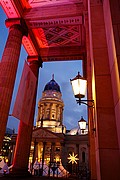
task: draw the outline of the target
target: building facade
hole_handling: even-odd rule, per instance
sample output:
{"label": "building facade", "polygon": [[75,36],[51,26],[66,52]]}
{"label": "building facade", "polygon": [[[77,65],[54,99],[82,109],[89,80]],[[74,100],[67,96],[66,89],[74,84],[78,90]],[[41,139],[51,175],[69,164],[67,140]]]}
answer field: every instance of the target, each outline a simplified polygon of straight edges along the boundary
{"label": "building facade", "polygon": [[4,138],[2,147],[0,155],[0,158],[4,159],[5,162],[9,164],[7,165],[10,165],[11,153],[12,155],[11,146],[11,137],[12,137],[14,133],[14,128],[13,130],[9,128],[6,128],[6,130]]}
{"label": "building facade", "polygon": [[54,75],[53,74],[52,80],[46,84],[44,90],[42,94],[42,98],[40,100],[38,104],[38,115],[36,123],[36,127],[46,127],[53,132],[61,132],[61,133],[66,131],[64,126],[63,125],[63,115],[64,103],[63,103],[61,91],[59,86],[54,79]]}
{"label": "building facade", "polygon": [[[62,95],[59,84],[54,80],[54,76],[45,86],[41,97],[38,103],[38,115],[36,121],[36,126],[34,126],[32,136],[31,146],[29,158],[29,165],[31,173],[34,173],[34,164],[36,161],[40,164],[43,164],[43,173],[46,168],[47,165],[47,169],[43,175],[50,175],[49,168],[50,166],[50,169],[55,162],[58,166],[62,166],[62,169],[64,169],[64,174],[63,171],[58,175],[62,176],[66,176],[69,173],[74,173],[78,174],[79,172],[84,170],[86,173],[88,169],[89,171],[89,156],[88,133],[88,129],[86,129],[84,133],[81,134],[80,128],[76,127],[70,130],[66,130],[66,128],[63,123],[63,117],[64,103],[62,99]],[[17,134],[13,134],[11,142],[11,153],[10,158],[11,156],[10,162],[12,165],[15,150],[15,146],[16,142]],[[78,159],[72,164],[68,158],[74,154]]]}
{"label": "building facade", "polygon": [[[68,132],[65,127],[63,123],[63,111],[64,105],[61,92],[60,87],[56,81],[55,82],[54,77],[53,76],[51,81],[46,84],[42,94],[42,99],[41,97],[38,103],[38,115],[36,123],[36,125],[34,128],[32,136],[31,152],[30,161],[33,163],[36,159],[40,162],[46,163],[48,165],[54,162],[62,164],[65,169],[69,172],[72,173],[72,171],[77,172],[84,167],[87,171],[89,169],[88,164],[89,159],[87,158],[89,157],[88,152],[88,131],[86,130],[84,134],[82,134],[78,126],[78,128],[74,128]],[[74,169],[72,169],[71,162],[70,164],[68,158],[70,154],[71,156],[73,152],[76,155],[78,159],[77,164],[73,163]]]}

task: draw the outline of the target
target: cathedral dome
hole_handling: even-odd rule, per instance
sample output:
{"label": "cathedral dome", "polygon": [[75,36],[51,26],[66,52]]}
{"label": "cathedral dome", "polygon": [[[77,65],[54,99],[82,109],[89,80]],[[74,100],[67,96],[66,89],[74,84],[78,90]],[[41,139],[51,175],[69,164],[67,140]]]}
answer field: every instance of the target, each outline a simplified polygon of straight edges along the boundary
{"label": "cathedral dome", "polygon": [[39,126],[47,128],[47,129],[53,131],[51,132],[61,133],[66,131],[65,129],[67,128],[63,127],[63,114],[64,104],[62,98],[62,94],[60,90],[60,86],[58,85],[54,79],[54,75],[52,75],[52,80],[51,80],[46,84],[42,93],[42,99],[41,97],[38,103],[38,115],[36,125],[38,128]]}
{"label": "cathedral dome", "polygon": [[53,91],[60,92],[61,94],[60,87],[54,79],[54,74],[52,77],[52,80],[45,85],[44,91],[50,90]]}

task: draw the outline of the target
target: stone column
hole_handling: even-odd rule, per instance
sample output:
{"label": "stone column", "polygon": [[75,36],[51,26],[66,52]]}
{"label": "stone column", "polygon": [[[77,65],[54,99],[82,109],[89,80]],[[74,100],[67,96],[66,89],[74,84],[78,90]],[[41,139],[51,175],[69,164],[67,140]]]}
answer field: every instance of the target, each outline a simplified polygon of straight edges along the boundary
{"label": "stone column", "polygon": [[63,124],[63,111],[64,109],[61,105],[60,110],[60,116],[61,124]]}
{"label": "stone column", "polygon": [[52,119],[52,107],[53,103],[50,103],[50,119]]}
{"label": "stone column", "polygon": [[67,156],[66,152],[65,151],[65,143],[63,142],[59,143],[61,144],[61,155],[60,156],[62,165],[66,168]]}
{"label": "stone column", "polygon": [[33,166],[36,159],[37,156],[38,158],[38,154],[36,153],[38,146],[38,141],[37,143],[35,138],[34,144],[34,148],[32,161],[32,168],[33,170]]}
{"label": "stone column", "polygon": [[44,103],[44,119],[48,118],[46,116],[46,111],[47,105],[48,104]]}
{"label": "stone column", "polygon": [[[104,16],[105,21],[105,25],[107,41],[108,51],[110,68],[112,85],[113,97],[114,101],[114,105],[116,120],[117,128],[117,132],[119,147],[119,152],[120,150],[120,79],[119,81],[120,75],[120,37],[119,33],[120,31],[120,23],[119,6],[119,1],[118,1],[107,0],[103,2]],[[107,8],[107,12],[106,10]]]}
{"label": "stone column", "polygon": [[29,122],[28,126],[27,124],[25,124],[21,119],[19,127],[17,140],[16,144],[16,148],[14,157],[13,164],[12,174],[18,176],[25,176],[29,175],[28,169],[28,165],[30,149],[31,144],[32,134],[34,118],[35,109],[36,101],[37,88],[38,80],[39,68],[41,65],[42,60],[39,57],[37,60],[33,58],[28,58],[29,65],[32,71],[36,77],[37,78],[36,89],[35,91],[32,105],[31,110]]}
{"label": "stone column", "polygon": [[[93,122],[94,117],[93,113],[93,109],[94,108],[90,107],[88,109],[88,117],[89,131],[88,135],[90,147],[89,145],[89,160],[90,158],[89,165],[89,169],[91,173],[91,179],[95,179],[97,178],[96,171],[96,163],[95,146],[95,138],[93,130],[94,127]],[[88,99],[93,99],[92,94],[92,88],[91,86],[92,82],[91,69],[91,65],[90,48],[91,48],[90,45],[90,36],[88,24],[88,13],[86,10],[84,13],[84,23],[86,31],[86,43],[87,55],[87,59],[85,61],[87,60],[87,63],[85,63],[86,66],[84,70],[87,75],[87,79],[88,83],[87,88],[89,93],[88,94]]]}
{"label": "stone column", "polygon": [[54,156],[55,148],[55,144],[54,141],[51,145],[51,162],[54,162]]}
{"label": "stone column", "polygon": [[9,32],[8,38],[5,46],[1,61],[0,66],[0,149],[2,148],[2,144],[6,128],[9,112],[11,101],[13,91],[16,75],[18,64],[21,47],[21,44],[23,35],[27,35],[27,29],[25,25],[22,21],[18,20],[19,21],[13,20],[14,21],[8,20],[6,20],[6,26],[9,27],[10,27]]}
{"label": "stone column", "polygon": [[42,159],[42,175],[43,173],[44,162],[45,150],[46,142],[43,142],[43,146]]}
{"label": "stone column", "polygon": [[[109,14],[109,9],[108,2],[113,2],[110,0],[102,1],[98,0],[92,1],[92,0],[88,2],[89,21],[90,43],[91,47],[90,52],[91,61],[92,79],[92,90],[93,98],[95,102],[95,108],[94,106],[95,114],[95,123],[96,125],[95,142],[96,164],[97,180],[104,180],[108,179],[112,180],[116,179],[120,179],[120,175],[119,171],[120,167],[120,153],[118,137],[117,127],[120,123],[118,123],[115,115],[118,112],[117,116],[120,121],[119,109],[115,107],[118,100],[118,98],[116,103],[115,101],[116,95],[120,88],[117,86],[116,81],[119,81],[119,76],[117,70],[117,66],[116,61],[117,63],[115,52],[118,47],[114,46],[114,36],[112,32],[112,27],[111,23],[110,14],[114,16],[114,13],[118,10],[115,16],[115,20],[118,16],[120,20],[119,11],[119,4],[117,0],[112,5],[117,8]],[[105,23],[107,28],[108,26],[109,31],[105,31]],[[103,7],[105,8],[103,14]],[[117,42],[119,38],[119,34],[117,40]],[[114,87],[114,92],[113,89],[113,85]],[[103,3],[107,3],[106,5]],[[115,23],[116,24],[117,20]]]}
{"label": "stone column", "polygon": [[56,104],[56,119],[58,122],[58,104]]}

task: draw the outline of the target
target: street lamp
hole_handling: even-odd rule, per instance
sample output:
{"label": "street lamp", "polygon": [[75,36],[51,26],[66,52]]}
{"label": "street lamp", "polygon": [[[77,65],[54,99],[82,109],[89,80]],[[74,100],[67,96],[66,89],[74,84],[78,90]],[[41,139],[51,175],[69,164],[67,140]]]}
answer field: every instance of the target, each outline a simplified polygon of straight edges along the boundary
{"label": "street lamp", "polygon": [[[89,107],[94,107],[94,100],[82,100],[80,99],[85,97],[85,95],[87,87],[87,80],[81,76],[79,72],[78,73],[78,74],[75,78],[71,79],[70,80],[72,87],[75,98],[77,98],[77,104],[78,102],[80,106],[81,104],[82,103],[88,106]],[[90,102],[91,104],[88,103]]]}
{"label": "street lamp", "polygon": [[82,116],[81,118],[78,122],[80,129],[82,132],[83,135],[84,133],[84,129],[85,131],[87,123],[83,118]]}

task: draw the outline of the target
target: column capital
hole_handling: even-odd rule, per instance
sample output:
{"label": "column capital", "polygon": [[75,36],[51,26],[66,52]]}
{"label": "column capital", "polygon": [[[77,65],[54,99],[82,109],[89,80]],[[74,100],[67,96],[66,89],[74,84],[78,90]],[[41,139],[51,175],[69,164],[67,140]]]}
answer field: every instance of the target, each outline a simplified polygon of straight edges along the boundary
{"label": "column capital", "polygon": [[31,64],[33,63],[36,64],[34,63],[38,64],[38,66],[42,68],[42,64],[43,62],[41,57],[39,56],[28,56],[27,58],[27,62]]}
{"label": "column capital", "polygon": [[6,19],[5,22],[6,27],[9,28],[10,28],[10,30],[14,28],[16,28],[20,30],[22,32],[23,36],[28,36],[28,28],[24,20],[25,19],[19,18],[9,18],[11,19]]}

